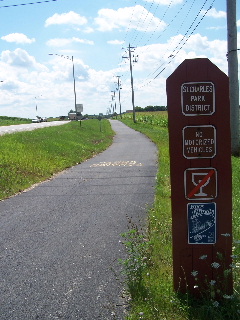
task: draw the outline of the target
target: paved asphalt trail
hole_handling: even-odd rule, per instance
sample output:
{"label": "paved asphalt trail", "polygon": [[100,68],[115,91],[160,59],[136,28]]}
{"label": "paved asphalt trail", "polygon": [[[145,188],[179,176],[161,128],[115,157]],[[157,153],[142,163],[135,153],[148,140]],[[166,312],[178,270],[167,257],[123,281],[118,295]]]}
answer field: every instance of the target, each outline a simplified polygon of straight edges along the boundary
{"label": "paved asphalt trail", "polygon": [[146,207],[153,202],[156,171],[156,146],[143,135],[129,128],[120,122],[112,120],[111,124],[116,133],[112,146],[99,155],[83,163],[61,173],[54,178],[16,196],[0,202],[0,320],[32,320],[36,319],[45,320],[67,319],[90,320],[124,319],[124,301],[121,296],[123,289],[123,284],[116,278],[120,271],[118,259],[124,257],[125,253],[120,234],[127,231],[128,223],[126,215],[132,218],[135,223],[143,224],[146,217]]}

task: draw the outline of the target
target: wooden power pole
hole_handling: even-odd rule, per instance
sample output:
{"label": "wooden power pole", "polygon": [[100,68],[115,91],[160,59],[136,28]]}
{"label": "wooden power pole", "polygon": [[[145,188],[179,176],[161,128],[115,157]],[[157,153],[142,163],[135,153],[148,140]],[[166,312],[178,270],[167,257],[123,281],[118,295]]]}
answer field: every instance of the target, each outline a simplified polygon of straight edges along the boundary
{"label": "wooden power pole", "polygon": [[232,155],[239,155],[240,148],[239,137],[239,91],[238,72],[237,39],[236,14],[236,0],[227,0],[227,25],[228,51],[227,55],[228,59],[228,71],[230,90],[230,107],[231,113],[230,111],[231,119],[231,133]]}
{"label": "wooden power pole", "polygon": [[124,58],[128,58],[130,62],[130,68],[131,82],[132,98],[133,115],[133,120],[134,124],[136,121],[135,110],[134,93],[133,74],[132,69],[132,64],[138,61],[136,60],[138,59],[134,58],[134,54],[132,57],[132,53],[135,52],[132,50],[136,48],[130,46],[130,44],[129,43],[128,50],[128,57],[122,57]]}
{"label": "wooden power pole", "polygon": [[122,118],[121,103],[121,95],[120,91],[122,88],[121,89],[120,78],[122,76],[117,76],[118,80],[117,84],[118,88],[117,87],[118,92],[119,102],[120,116],[121,120]]}

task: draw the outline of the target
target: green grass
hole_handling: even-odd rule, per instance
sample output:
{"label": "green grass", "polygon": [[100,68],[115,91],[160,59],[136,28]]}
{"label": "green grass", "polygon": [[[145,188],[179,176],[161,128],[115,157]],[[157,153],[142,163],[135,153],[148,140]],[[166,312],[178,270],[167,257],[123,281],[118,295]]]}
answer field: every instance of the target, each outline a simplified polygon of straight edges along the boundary
{"label": "green grass", "polygon": [[0,116],[0,126],[5,126],[14,125],[30,123],[32,122],[31,119],[20,118],[16,117]]}
{"label": "green grass", "polygon": [[100,133],[99,120],[88,120],[82,122],[81,128],[79,122],[71,122],[65,125],[36,130],[28,132],[22,132],[0,136],[0,200],[15,194],[29,187],[33,184],[45,180],[54,174],[79,163],[106,149],[112,143],[112,139],[114,134],[109,123],[106,119],[102,121],[102,130]]}
{"label": "green grass", "polygon": [[[159,168],[157,177],[157,181],[155,202],[148,215],[148,231],[144,234],[134,226],[129,227],[130,231],[123,236],[129,255],[125,263],[125,270],[128,290],[131,296],[131,313],[127,319],[132,320],[144,319],[151,320],[185,320],[189,319],[194,320],[205,320],[209,318],[213,320],[223,320],[227,319],[236,320],[240,318],[240,265],[239,261],[240,251],[240,232],[239,228],[240,222],[240,159],[232,157],[233,173],[233,224],[234,246],[233,250],[235,267],[233,268],[234,284],[234,296],[223,296],[223,300],[214,304],[211,298],[211,292],[206,292],[206,299],[200,300],[195,300],[191,297],[187,295],[180,297],[173,289],[172,266],[171,210],[169,154],[168,141],[167,114],[156,114],[156,119],[154,120],[155,113],[148,114],[150,121],[141,121],[142,115],[137,113],[136,115],[137,123],[133,123],[131,115],[127,115],[123,118],[123,122],[129,126],[147,135],[150,139],[156,143],[159,151]],[[139,244],[140,240],[145,239],[140,246]],[[135,273],[130,274],[133,268]],[[160,117],[166,118],[161,120]],[[130,262],[134,261],[135,265]]]}

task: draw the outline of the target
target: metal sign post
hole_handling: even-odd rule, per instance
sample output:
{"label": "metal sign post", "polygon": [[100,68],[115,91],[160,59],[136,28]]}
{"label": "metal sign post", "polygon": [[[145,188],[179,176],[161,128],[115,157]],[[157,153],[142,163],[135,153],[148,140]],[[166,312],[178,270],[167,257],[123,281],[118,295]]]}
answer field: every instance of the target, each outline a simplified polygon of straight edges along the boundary
{"label": "metal sign post", "polygon": [[232,244],[232,198],[231,153],[230,122],[229,87],[228,77],[206,58],[186,60],[177,68],[167,80],[167,92],[169,124],[172,214],[173,254],[173,265],[174,287],[176,291],[189,292],[195,295],[199,295],[199,290],[206,289],[214,279],[218,289],[227,294],[232,294],[231,256]]}

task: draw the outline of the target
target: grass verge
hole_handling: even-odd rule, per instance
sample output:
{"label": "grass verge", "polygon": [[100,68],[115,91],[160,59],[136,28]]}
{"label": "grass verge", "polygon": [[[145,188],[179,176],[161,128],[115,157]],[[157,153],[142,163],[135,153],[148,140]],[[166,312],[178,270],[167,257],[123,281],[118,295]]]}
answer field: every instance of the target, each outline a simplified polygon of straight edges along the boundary
{"label": "grass verge", "polygon": [[113,133],[110,123],[106,120],[102,120],[102,128],[100,133],[99,120],[88,120],[81,123],[81,128],[79,122],[71,122],[65,125],[55,127],[51,127],[27,132],[22,132],[11,134],[7,134],[0,137],[0,200],[15,194],[29,187],[34,184],[49,178],[54,174],[83,161],[106,149],[112,143]]}
{"label": "grass verge", "polygon": [[5,126],[14,125],[30,123],[32,122],[31,119],[21,118],[16,117],[0,116],[0,126]]}
{"label": "grass verge", "polygon": [[[240,220],[240,173],[239,169],[240,163],[240,158],[232,158],[233,174],[233,228],[234,240],[233,254],[234,296],[223,296],[220,302],[214,300],[213,291],[206,292],[206,298],[202,300],[195,300],[187,295],[181,297],[173,291],[172,266],[171,212],[169,155],[167,121],[154,120],[154,115],[145,119],[143,114],[139,114],[140,120],[137,115],[137,124],[133,122],[128,114],[123,122],[134,129],[140,131],[148,136],[157,145],[159,152],[159,168],[157,178],[157,182],[155,202],[153,208],[149,211],[148,220],[149,225],[147,234],[143,234],[135,226],[127,233],[123,235],[124,241],[129,254],[129,258],[124,263],[128,289],[131,296],[131,313],[128,317],[128,320],[136,320],[140,319],[153,320],[184,320],[188,319],[195,320],[204,320],[210,317],[214,320],[222,320],[228,319],[235,320],[240,319],[240,265],[239,261],[240,249],[240,232],[239,228]],[[167,114],[157,115],[157,118],[162,117],[166,120]]]}

